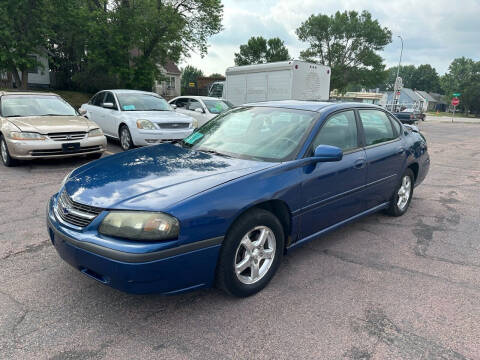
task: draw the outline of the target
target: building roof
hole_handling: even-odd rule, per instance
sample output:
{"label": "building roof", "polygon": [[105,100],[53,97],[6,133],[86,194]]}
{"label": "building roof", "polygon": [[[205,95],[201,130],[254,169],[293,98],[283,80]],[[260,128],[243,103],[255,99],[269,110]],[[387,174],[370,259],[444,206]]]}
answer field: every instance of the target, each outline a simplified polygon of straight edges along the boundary
{"label": "building roof", "polygon": [[431,95],[435,100],[436,101],[443,104],[447,104],[446,99],[445,101],[445,96],[437,93],[429,93],[430,97]]}
{"label": "building roof", "polygon": [[437,102],[437,100],[430,95],[430,94],[425,91],[423,91],[417,90],[416,93],[420,95],[422,97],[429,102]]}
{"label": "building roof", "polygon": [[181,72],[177,65],[172,61],[171,60],[167,60],[167,61],[163,67],[166,71],[168,73],[177,74],[181,74]]}

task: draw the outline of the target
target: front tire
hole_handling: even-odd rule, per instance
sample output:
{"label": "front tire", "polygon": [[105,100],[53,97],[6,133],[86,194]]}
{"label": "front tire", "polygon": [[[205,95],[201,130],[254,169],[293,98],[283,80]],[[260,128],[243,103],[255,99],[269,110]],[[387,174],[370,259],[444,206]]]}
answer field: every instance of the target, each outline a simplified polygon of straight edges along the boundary
{"label": "front tire", "polygon": [[387,210],[387,213],[392,216],[398,217],[406,213],[410,204],[413,195],[414,179],[414,175],[411,169],[408,168],[403,174],[399,185],[396,187],[395,192],[391,201],[390,206]]}
{"label": "front tire", "polygon": [[122,125],[119,131],[120,142],[121,148],[125,151],[132,149],[134,146],[132,139],[131,134],[127,126],[126,125]]}
{"label": "front tire", "polygon": [[4,165],[7,167],[11,167],[17,165],[18,161],[10,156],[6,142],[3,136],[1,134],[0,137],[0,156]]}
{"label": "front tire", "polygon": [[261,209],[253,209],[239,218],[228,232],[221,250],[217,270],[217,286],[232,295],[239,297],[251,296],[266,287],[276,272],[283,258],[284,244],[284,233],[282,225],[276,217],[268,211]]}

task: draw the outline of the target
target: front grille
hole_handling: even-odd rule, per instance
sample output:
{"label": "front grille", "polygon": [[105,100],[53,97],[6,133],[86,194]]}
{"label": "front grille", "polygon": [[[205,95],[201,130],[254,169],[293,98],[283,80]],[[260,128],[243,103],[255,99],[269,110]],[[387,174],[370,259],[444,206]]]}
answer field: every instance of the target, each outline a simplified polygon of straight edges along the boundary
{"label": "front grille", "polygon": [[95,207],[87,205],[81,204],[72,200],[64,190],[59,196],[57,201],[56,212],[61,219],[66,222],[73,225],[80,227],[84,227],[91,223],[103,210],[102,208]]}
{"label": "front grille", "polygon": [[55,141],[67,141],[80,140],[85,138],[86,136],[86,132],[66,132],[62,133],[51,133],[47,134],[49,138]]}
{"label": "front grille", "polygon": [[100,145],[96,145],[98,146],[94,146],[82,147],[78,149],[80,150],[69,152],[64,152],[63,149],[56,149],[34,150],[29,153],[33,156],[47,156],[52,155],[50,156],[57,155],[66,155],[83,153],[95,151],[99,151],[102,149]]}
{"label": "front grille", "polygon": [[162,129],[184,129],[189,128],[190,124],[188,123],[159,123],[158,126]]}

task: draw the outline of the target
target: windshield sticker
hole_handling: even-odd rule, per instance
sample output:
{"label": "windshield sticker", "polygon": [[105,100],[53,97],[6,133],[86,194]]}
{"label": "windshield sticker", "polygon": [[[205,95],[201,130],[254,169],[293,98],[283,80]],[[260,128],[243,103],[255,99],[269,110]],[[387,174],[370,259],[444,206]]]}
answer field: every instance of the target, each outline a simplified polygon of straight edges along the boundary
{"label": "windshield sticker", "polygon": [[191,135],[184,139],[184,142],[190,144],[196,143],[195,142],[203,137],[203,134],[198,132],[194,132],[196,133],[192,133]]}
{"label": "windshield sticker", "polygon": [[123,110],[127,111],[131,110],[135,110],[135,108],[136,110],[135,105],[124,105],[123,108]]}

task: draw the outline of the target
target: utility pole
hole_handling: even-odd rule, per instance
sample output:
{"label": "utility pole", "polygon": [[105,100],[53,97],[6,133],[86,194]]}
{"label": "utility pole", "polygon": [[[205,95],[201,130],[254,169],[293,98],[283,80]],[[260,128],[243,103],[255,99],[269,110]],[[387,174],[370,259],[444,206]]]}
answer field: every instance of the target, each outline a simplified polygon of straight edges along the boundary
{"label": "utility pole", "polygon": [[401,64],[402,59],[403,51],[404,44],[403,39],[400,35],[397,35],[398,39],[399,37],[401,41],[401,49],[398,67],[397,68],[397,74],[396,76],[394,89],[392,107],[392,113],[394,110],[394,105],[396,109],[396,107],[399,99],[399,95],[397,95],[397,92],[401,90],[396,88],[398,87],[396,86],[399,82],[399,72]]}

